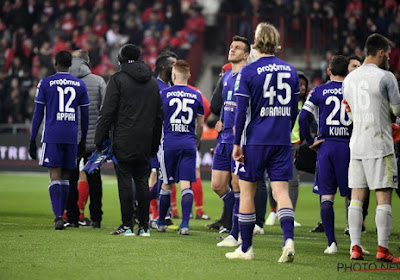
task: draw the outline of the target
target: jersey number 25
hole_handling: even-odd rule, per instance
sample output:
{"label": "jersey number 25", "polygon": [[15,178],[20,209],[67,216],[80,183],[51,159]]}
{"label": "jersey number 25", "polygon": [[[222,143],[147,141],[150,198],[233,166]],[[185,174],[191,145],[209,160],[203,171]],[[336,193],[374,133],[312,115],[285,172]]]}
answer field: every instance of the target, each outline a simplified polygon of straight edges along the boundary
{"label": "jersey number 25", "polygon": [[[182,99],[176,98],[174,98],[169,101],[169,105],[170,107],[174,106],[175,103],[177,106],[174,112],[170,118],[170,123],[173,124],[181,124],[181,123],[185,124],[189,124],[192,122],[193,118],[193,110],[189,105],[195,104],[195,100],[185,98],[181,100]],[[187,112],[188,114],[187,118],[183,115],[181,115],[179,119],[179,116],[180,112]]]}

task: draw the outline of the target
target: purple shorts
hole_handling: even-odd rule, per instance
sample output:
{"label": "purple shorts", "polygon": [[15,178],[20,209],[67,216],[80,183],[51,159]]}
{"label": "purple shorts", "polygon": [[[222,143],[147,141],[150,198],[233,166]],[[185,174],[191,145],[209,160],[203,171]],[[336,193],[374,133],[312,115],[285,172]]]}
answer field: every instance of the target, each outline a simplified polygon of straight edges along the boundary
{"label": "purple shorts", "polygon": [[243,147],[244,160],[245,164],[238,169],[238,175],[240,180],[251,182],[255,182],[261,179],[265,176],[266,170],[271,181],[287,181],[293,178],[293,164],[291,146],[263,145],[247,145]]}
{"label": "purple shorts", "polygon": [[77,153],[78,147],[76,144],[56,143],[42,143],[42,151],[39,157],[39,164],[45,167],[54,168],[64,168],[72,170],[76,168],[77,164]]}
{"label": "purple shorts", "polygon": [[348,171],[350,159],[350,151],[348,142],[327,140],[321,144],[317,154],[317,164],[315,180],[313,192],[320,195],[329,195],[336,194],[338,186],[340,191],[341,196],[350,196],[350,190],[348,186]]}
{"label": "purple shorts", "polygon": [[233,173],[235,172],[235,168],[237,163],[233,160],[232,156],[233,144],[223,143],[218,143],[215,149],[213,159],[212,165],[212,169],[215,170],[227,171]]}
{"label": "purple shorts", "polygon": [[161,158],[159,158],[160,162],[160,167],[163,179],[163,183],[168,184],[177,183],[182,180],[192,182],[196,182],[196,149],[184,149],[182,150],[165,150],[161,152]]}

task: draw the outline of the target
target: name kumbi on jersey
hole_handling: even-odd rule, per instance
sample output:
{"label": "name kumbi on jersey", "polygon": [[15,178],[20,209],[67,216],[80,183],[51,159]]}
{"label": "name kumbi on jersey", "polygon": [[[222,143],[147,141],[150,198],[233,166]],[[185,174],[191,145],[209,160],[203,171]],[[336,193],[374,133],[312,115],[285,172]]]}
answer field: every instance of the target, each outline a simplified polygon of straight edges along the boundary
{"label": "name kumbi on jersey", "polygon": [[350,133],[348,131],[348,127],[330,127],[329,130],[329,135],[334,136],[350,136]]}
{"label": "name kumbi on jersey", "polygon": [[50,87],[54,85],[68,85],[77,86],[79,87],[81,85],[79,81],[70,80],[64,79],[60,79],[56,80],[51,80],[49,83]]}
{"label": "name kumbi on jersey", "polygon": [[270,64],[260,67],[257,68],[257,72],[259,75],[264,72],[268,72],[285,71],[290,71],[292,70],[290,66],[286,65],[278,65],[274,63],[275,64]]}

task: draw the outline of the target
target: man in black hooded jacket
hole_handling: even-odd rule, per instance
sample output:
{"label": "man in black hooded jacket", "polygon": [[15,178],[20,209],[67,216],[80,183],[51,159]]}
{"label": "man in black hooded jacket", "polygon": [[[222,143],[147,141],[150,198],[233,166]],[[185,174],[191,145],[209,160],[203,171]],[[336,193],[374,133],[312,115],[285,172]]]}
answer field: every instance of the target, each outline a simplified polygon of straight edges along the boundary
{"label": "man in black hooded jacket", "polygon": [[140,50],[134,45],[128,44],[121,47],[118,56],[120,70],[111,76],[107,86],[105,98],[97,125],[95,140],[96,146],[101,150],[103,141],[108,138],[111,128],[112,149],[118,163],[114,165],[117,176],[122,219],[122,224],[112,235],[133,235],[133,201],[132,178],[136,186],[136,197],[138,202],[139,236],[151,236],[148,227],[149,200],[148,179],[150,171],[150,157],[156,155],[160,142],[163,119],[162,107],[157,80],[152,75],[151,67],[139,60]]}

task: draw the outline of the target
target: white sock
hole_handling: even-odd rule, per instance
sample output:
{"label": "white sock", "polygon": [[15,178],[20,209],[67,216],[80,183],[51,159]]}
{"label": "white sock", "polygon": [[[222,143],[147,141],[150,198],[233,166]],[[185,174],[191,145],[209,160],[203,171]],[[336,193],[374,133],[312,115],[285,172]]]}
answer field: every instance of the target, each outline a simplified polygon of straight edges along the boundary
{"label": "white sock", "polygon": [[363,217],[363,211],[362,207],[363,203],[362,201],[355,200],[351,200],[350,207],[349,205],[348,212],[348,218],[349,230],[351,242],[351,248],[355,245],[361,246],[361,233]]}
{"label": "white sock", "polygon": [[386,204],[384,205],[378,205],[376,209],[376,215],[375,219],[377,230],[378,245],[383,247],[388,249],[389,237],[391,233],[392,222],[391,205]]}

